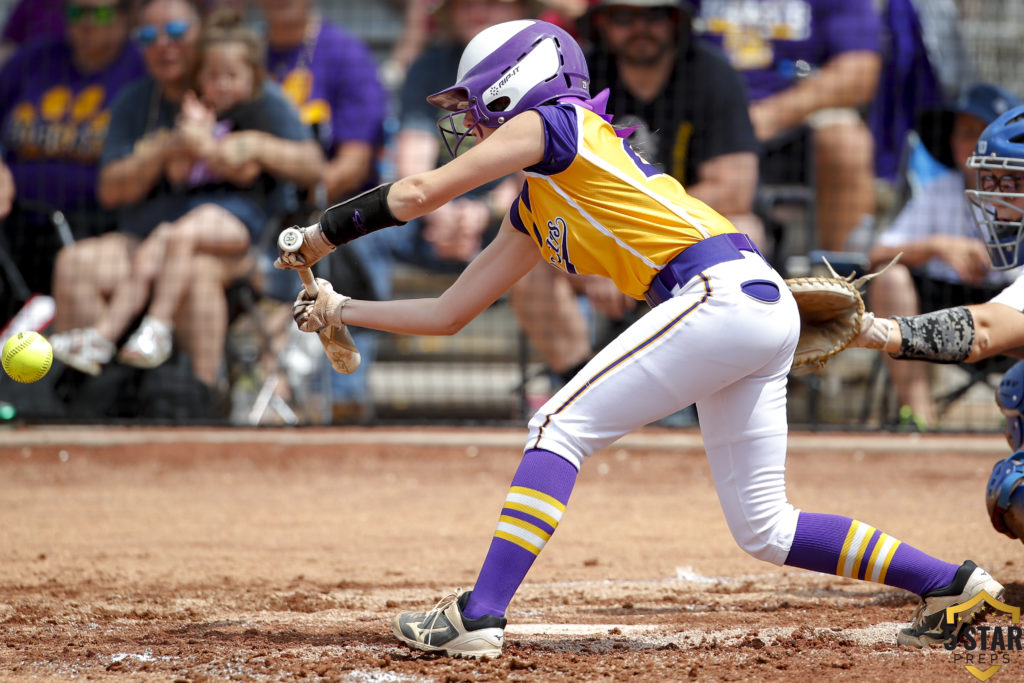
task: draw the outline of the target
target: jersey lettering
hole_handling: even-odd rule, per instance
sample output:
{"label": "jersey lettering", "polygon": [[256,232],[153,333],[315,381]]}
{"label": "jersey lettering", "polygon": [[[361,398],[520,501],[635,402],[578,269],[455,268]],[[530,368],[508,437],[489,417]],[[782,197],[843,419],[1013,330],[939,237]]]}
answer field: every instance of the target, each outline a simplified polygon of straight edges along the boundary
{"label": "jersey lettering", "polygon": [[559,216],[547,222],[548,235],[544,243],[550,251],[549,260],[552,264],[562,268],[571,274],[576,272],[574,267],[570,262],[568,256],[568,230],[564,219]]}

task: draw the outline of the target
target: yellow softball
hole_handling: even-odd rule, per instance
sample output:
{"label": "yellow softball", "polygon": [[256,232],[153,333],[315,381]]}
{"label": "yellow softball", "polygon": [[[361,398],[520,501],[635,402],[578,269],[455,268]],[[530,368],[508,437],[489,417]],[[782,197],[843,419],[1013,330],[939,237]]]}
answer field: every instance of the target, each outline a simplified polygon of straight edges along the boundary
{"label": "yellow softball", "polygon": [[29,383],[37,381],[46,375],[52,365],[53,359],[52,346],[43,336],[36,332],[28,332],[20,332],[10,337],[4,345],[2,353],[2,367],[11,378],[20,383]]}

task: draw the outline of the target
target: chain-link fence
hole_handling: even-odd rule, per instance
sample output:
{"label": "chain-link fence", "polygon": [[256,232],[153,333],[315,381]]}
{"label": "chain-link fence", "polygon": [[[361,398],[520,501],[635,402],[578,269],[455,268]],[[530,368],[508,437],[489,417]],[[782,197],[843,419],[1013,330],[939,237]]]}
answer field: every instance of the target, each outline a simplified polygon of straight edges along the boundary
{"label": "chain-link fence", "polygon": [[[197,39],[187,22],[127,20],[127,2],[25,2],[36,22],[7,37],[0,86],[5,161],[17,181],[0,248],[4,334],[34,327],[56,342],[60,358],[44,380],[25,386],[0,377],[0,419],[39,421],[201,421],[222,424],[310,424],[421,421],[523,423],[589,355],[645,311],[642,303],[618,321],[587,300],[580,283],[540,278],[514,297],[503,297],[454,337],[430,337],[353,330],[364,360],[361,370],[345,378],[330,371],[316,337],[295,331],[289,316],[299,278],[270,268],[276,233],[284,224],[313,222],[325,206],[375,182],[395,180],[409,170],[411,149],[441,164],[447,157],[433,127],[432,111],[416,111],[409,93],[439,89],[453,80],[459,49],[435,47],[435,38],[465,29],[460,0],[425,3],[420,14],[399,2],[321,1],[295,34],[284,14],[271,21],[260,2],[222,2],[243,10],[244,24],[269,43],[267,76],[276,83],[219,118],[209,96],[184,124],[176,85],[163,90],[159,63],[143,59],[149,49],[174,49]],[[982,80],[1024,94],[1024,72],[1017,68],[1024,29],[1024,4],[1011,0],[875,1],[883,21],[878,46],[885,58],[882,83],[897,89],[883,111],[880,98],[859,108],[890,156],[893,171],[879,167],[874,218],[850,227],[850,237],[834,240],[815,225],[830,221],[835,201],[815,190],[812,170],[821,171],[807,128],[786,142],[787,171],[770,182],[779,165],[764,166],[755,214],[766,230],[762,247],[788,276],[819,268],[821,248],[846,268],[866,268],[869,247],[894,221],[908,196],[936,166],[918,166],[904,144],[920,109]],[[790,412],[793,425],[810,427],[993,430],[1002,426],[991,393],[1007,363],[925,367],[933,413],[922,417],[894,387],[892,369],[874,352],[850,351],[835,359],[824,372],[791,380]],[[318,271],[345,292],[365,299],[439,296],[492,233],[519,183],[495,184],[441,215],[337,251]],[[678,65],[675,81],[654,98],[619,97],[613,110],[618,125],[638,124],[630,144],[689,187],[700,182],[700,155],[722,152],[699,100],[714,89]],[[793,0],[758,25],[737,27],[744,3],[706,0],[697,4],[695,41],[712,41],[736,64],[756,64],[773,38],[797,32],[808,4]],[[594,83],[614,83],[619,76],[597,24],[588,20],[570,26],[587,46]],[[899,63],[916,43],[928,58],[934,93]],[[814,78],[821,65],[776,59],[778,73]],[[325,162],[288,163],[308,152],[303,141],[320,146]],[[195,133],[200,123],[215,131],[220,157],[200,157],[215,133]],[[695,426],[692,408],[664,420],[667,426]],[[892,24],[908,6],[918,11],[915,25]],[[109,36],[61,33],[69,26],[109,32]],[[201,69],[174,82],[198,89]],[[13,18],[14,0],[0,0],[0,16]],[[105,52],[116,38],[126,47],[114,60]],[[116,110],[113,101],[127,90],[133,104]],[[37,47],[46,30],[61,47]],[[534,331],[543,322],[556,325],[552,338]],[[149,73],[157,86],[128,85]],[[289,100],[291,115],[268,115]],[[523,0],[525,10],[553,11]],[[422,30],[410,30],[409,17],[422,21]]]}

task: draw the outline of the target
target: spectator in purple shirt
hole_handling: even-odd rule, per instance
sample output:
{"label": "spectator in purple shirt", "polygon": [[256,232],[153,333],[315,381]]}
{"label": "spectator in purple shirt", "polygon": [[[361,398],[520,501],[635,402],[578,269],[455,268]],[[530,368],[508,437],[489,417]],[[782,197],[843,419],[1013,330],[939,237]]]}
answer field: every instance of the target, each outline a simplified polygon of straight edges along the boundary
{"label": "spectator in purple shirt", "polygon": [[3,150],[0,177],[8,180],[5,192],[0,191],[1,240],[21,269],[29,287],[36,292],[49,294],[55,254],[62,244],[55,229],[46,222],[48,213],[57,209],[65,215],[76,239],[96,235],[113,228],[113,215],[101,208],[96,198],[99,160],[109,124],[112,101],[125,85],[145,72],[142,60],[129,40],[128,0],[66,0],[67,34],[60,38],[43,37],[22,46],[0,70],[0,146]]}
{"label": "spectator in purple shirt", "polygon": [[[264,81],[256,99],[248,99],[227,113],[235,128],[223,138],[192,146],[182,125],[182,108],[191,98],[202,43],[207,54],[225,41],[214,31],[201,29],[201,5],[192,0],[143,0],[135,36],[144,47],[148,76],[134,82],[121,93],[112,109],[110,133],[104,143],[98,195],[105,206],[119,209],[118,231],[71,245],[58,259],[54,284],[59,332],[50,336],[55,358],[84,373],[95,375],[116,356],[121,363],[150,369],[169,359],[175,342],[190,355],[195,376],[211,389],[218,384],[228,321],[225,287],[248,272],[250,245],[263,230],[285,182],[310,185],[321,171],[323,157],[276,84]],[[192,154],[217,168],[223,182],[185,183],[179,161],[183,154]],[[150,291],[155,299],[137,328],[122,342]],[[189,254],[186,273],[172,271],[182,263],[181,254]],[[254,48],[262,62],[262,48]]]}
{"label": "spectator in purple shirt", "polygon": [[[311,127],[327,158],[325,171],[306,197],[304,210],[294,221],[309,224],[319,216],[308,215],[379,183],[377,161],[383,145],[383,126],[387,111],[388,95],[381,82],[374,57],[365,42],[341,27],[324,20],[314,0],[258,0],[267,23],[268,71],[299,110],[302,120]],[[345,286],[369,299],[390,299],[393,256],[389,236],[378,232],[338,249],[324,264],[332,278],[344,277]],[[332,412],[337,421],[363,420],[373,414],[367,378],[376,351],[377,333],[366,330],[352,330],[363,359],[359,369],[349,375],[332,374]],[[272,294],[291,303],[298,288],[298,280],[290,273],[275,270],[268,275]]]}
{"label": "spectator in purple shirt", "polygon": [[387,94],[380,82],[374,57],[364,42],[341,27],[325,21],[312,0],[260,0],[259,4],[267,21],[268,71],[299,109],[303,122],[312,126],[329,160],[321,180],[326,201],[335,202],[375,182],[375,158],[383,136],[382,125],[386,112]]}
{"label": "spectator in purple shirt", "polygon": [[[751,102],[750,117],[766,155],[780,149],[802,125],[813,131],[816,173],[818,246],[830,250],[844,250],[849,233],[875,214],[874,142],[861,111],[875,98],[881,63],[879,51],[880,22],[871,0],[694,0],[699,7],[697,29],[723,49],[735,68],[745,76]],[[792,163],[804,164],[798,156]]]}

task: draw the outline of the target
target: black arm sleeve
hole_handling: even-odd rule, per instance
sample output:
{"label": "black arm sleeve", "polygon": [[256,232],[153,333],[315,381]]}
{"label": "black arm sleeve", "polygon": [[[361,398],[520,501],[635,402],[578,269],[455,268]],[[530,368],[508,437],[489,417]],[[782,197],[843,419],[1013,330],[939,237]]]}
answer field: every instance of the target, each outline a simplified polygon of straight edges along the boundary
{"label": "black arm sleeve", "polygon": [[406,223],[395,218],[387,204],[387,196],[392,184],[384,184],[328,208],[320,218],[321,229],[329,241],[337,247],[369,233],[388,227],[402,225]]}

